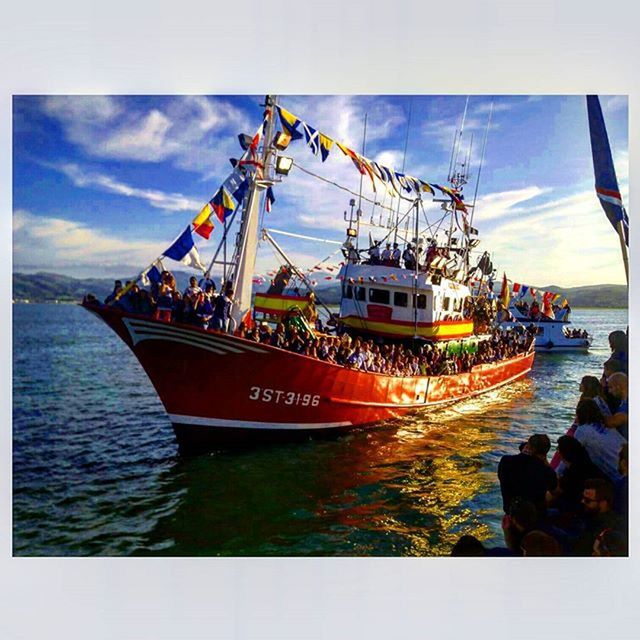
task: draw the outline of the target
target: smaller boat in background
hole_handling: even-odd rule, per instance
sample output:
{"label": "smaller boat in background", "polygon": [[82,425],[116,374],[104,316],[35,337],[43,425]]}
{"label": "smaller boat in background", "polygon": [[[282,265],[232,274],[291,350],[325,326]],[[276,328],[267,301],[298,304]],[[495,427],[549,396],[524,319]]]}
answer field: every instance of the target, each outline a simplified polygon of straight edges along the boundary
{"label": "smaller boat in background", "polygon": [[529,309],[525,309],[517,301],[509,306],[510,318],[500,323],[500,327],[507,328],[523,325],[529,329],[535,336],[535,351],[540,352],[588,352],[593,340],[586,330],[574,327],[569,320],[569,312],[563,313],[560,317],[551,318],[539,313],[533,317],[529,314]]}

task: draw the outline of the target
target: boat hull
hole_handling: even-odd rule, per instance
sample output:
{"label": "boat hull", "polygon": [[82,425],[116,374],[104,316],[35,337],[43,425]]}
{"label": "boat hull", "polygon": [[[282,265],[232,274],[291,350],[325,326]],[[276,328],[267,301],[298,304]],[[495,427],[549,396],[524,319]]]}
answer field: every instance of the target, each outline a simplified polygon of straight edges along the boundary
{"label": "boat hull", "polygon": [[571,324],[567,322],[550,321],[534,322],[524,318],[514,322],[504,322],[500,326],[504,328],[513,328],[524,325],[530,327],[534,327],[536,332],[535,351],[539,353],[558,353],[571,352],[586,353],[589,351],[592,341],[591,337],[574,338],[564,335],[564,328]]}
{"label": "boat hull", "polygon": [[222,443],[257,441],[327,435],[399,417],[423,408],[441,405],[477,395],[525,376],[531,368],[535,356],[531,353],[497,363],[475,366],[471,372],[444,376],[396,377],[358,371],[225,334],[207,331],[191,326],[166,323],[105,307],[86,307],[104,321],[132,350],[150,379],[172,422],[179,444],[186,449],[207,447]]}

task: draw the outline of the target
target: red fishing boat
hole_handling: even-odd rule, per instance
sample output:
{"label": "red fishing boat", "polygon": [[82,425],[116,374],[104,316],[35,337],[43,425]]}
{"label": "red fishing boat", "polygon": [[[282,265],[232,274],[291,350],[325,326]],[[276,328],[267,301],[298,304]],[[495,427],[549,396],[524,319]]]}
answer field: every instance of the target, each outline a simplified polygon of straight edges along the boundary
{"label": "red fishing boat", "polygon": [[[294,138],[295,126],[309,127],[281,108],[268,95],[264,120],[255,137],[246,136],[246,151],[223,190],[215,195],[208,207],[226,223],[223,239],[205,275],[207,279],[216,266],[221,266],[222,279],[234,296],[229,326],[223,323],[215,330],[142,314],[118,304],[127,294],[126,289],[117,294],[114,305],[85,301],[84,306],[107,324],[124,341],[143,366],[167,412],[181,447],[206,447],[220,443],[324,434],[375,424],[413,412],[465,399],[516,381],[529,373],[535,356],[530,345],[514,356],[476,365],[463,372],[432,375],[402,375],[349,367],[241,337],[236,329],[243,323],[248,326],[257,319],[277,323],[293,310],[313,320],[308,307],[315,307],[315,298],[286,291],[290,277],[313,289],[309,276],[290,261],[266,229],[261,236],[272,243],[285,264],[269,290],[258,293],[254,302],[252,295],[261,196],[277,182],[284,138]],[[403,197],[408,203],[405,217],[400,216],[400,206],[388,208],[395,224],[380,223],[388,237],[392,231],[412,252],[401,269],[397,260],[378,255],[379,242],[368,245],[369,260],[363,261],[357,244],[362,216],[351,211],[339,274],[342,295],[339,312],[331,315],[339,333],[371,338],[381,344],[402,343],[406,348],[429,343],[436,349],[457,348],[458,353],[473,352],[482,339],[468,312],[472,302],[469,281],[474,270],[469,268],[469,256],[478,241],[466,214],[456,236],[454,222],[474,205],[461,205],[460,191],[466,175],[450,171],[451,188],[433,185],[375,164],[349,149],[356,167],[369,165],[389,191],[416,187],[414,197]],[[445,196],[438,208],[451,216],[451,225],[444,237],[426,236],[419,224],[423,193],[436,186]],[[189,229],[163,255],[195,266],[201,265]],[[233,256],[229,261],[216,260],[236,213],[241,211]],[[194,231],[208,222],[206,207],[194,220]],[[151,283],[156,261],[138,277]],[[275,132],[276,115],[280,116],[284,131]]]}

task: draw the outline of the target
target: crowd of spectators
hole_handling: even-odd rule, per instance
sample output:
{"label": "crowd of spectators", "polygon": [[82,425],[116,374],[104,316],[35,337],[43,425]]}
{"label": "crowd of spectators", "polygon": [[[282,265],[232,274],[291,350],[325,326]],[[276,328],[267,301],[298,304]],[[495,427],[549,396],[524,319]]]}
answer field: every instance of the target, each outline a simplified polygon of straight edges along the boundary
{"label": "crowd of spectators", "polygon": [[574,421],[567,433],[558,439],[556,452],[552,460],[548,461],[551,443],[546,434],[534,434],[520,446],[520,453],[502,456],[498,467],[498,476],[502,495],[504,515],[502,522],[505,547],[486,548],[477,538],[467,535],[461,537],[452,549],[452,555],[461,556],[624,556],[628,555],[628,378],[627,333],[617,330],[609,335],[611,356],[604,366],[602,379],[587,375],[581,380]]}

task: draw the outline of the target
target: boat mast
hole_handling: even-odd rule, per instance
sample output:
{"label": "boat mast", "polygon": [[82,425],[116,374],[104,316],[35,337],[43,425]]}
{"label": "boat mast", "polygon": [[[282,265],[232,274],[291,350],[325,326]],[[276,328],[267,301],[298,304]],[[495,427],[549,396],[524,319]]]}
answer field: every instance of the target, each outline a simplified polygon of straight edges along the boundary
{"label": "boat mast", "polygon": [[[473,228],[473,221],[475,210],[480,181],[481,173],[483,165],[489,130],[491,124],[493,108],[494,104],[492,100],[482,145],[481,153],[475,187],[474,194],[469,222],[469,229]],[[470,249],[469,238],[467,238],[467,244],[465,258],[465,266],[466,270],[465,279],[468,277],[469,271]]]}
{"label": "boat mast", "polygon": [[256,167],[251,178],[247,203],[242,213],[242,217],[236,243],[236,251],[237,259],[230,277],[234,293],[234,302],[231,315],[237,326],[251,309],[252,282],[258,244],[259,208],[262,193],[273,181],[271,173],[271,165],[273,158],[272,142],[274,131],[276,100],[276,96],[267,95],[265,101],[265,117],[266,125],[263,131],[263,144],[261,160],[262,169]]}

